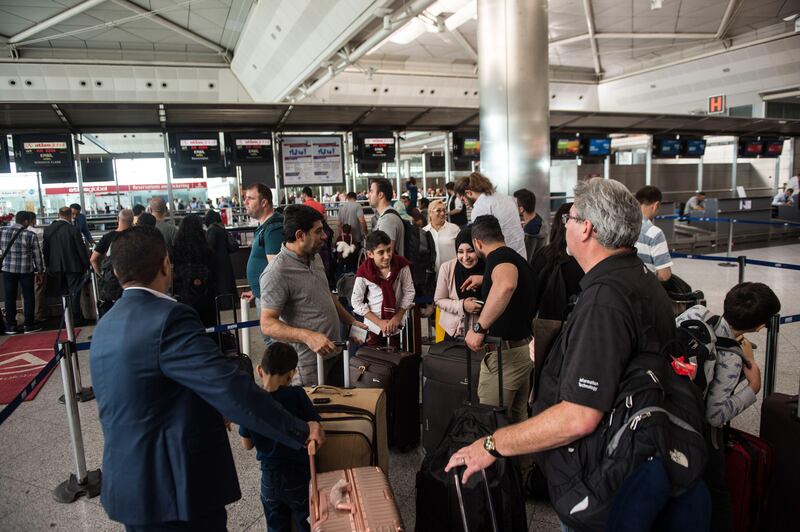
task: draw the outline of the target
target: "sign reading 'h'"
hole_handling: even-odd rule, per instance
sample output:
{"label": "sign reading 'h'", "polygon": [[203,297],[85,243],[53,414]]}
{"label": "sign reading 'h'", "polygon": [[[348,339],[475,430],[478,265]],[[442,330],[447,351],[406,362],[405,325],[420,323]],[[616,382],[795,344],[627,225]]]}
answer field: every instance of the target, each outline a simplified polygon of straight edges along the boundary
{"label": "sign reading 'h'", "polygon": [[708,99],[708,114],[717,114],[726,112],[726,99],[725,95],[717,95],[715,96],[710,96]]}

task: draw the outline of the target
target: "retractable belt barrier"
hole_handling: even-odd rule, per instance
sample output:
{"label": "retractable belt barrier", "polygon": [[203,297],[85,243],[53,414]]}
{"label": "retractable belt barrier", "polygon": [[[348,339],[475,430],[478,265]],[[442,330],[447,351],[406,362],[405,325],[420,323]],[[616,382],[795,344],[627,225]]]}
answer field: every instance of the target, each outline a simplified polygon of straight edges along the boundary
{"label": "retractable belt barrier", "polygon": [[712,217],[693,217],[677,215],[660,215],[655,217],[655,219],[686,221],[707,222],[736,223],[758,225],[767,225],[781,227],[789,227],[800,228],[800,223],[794,222],[777,222],[758,220],[750,220],[730,218]]}
{"label": "retractable belt barrier", "polygon": [[[696,260],[702,260],[718,262],[727,262],[734,263],[739,262],[739,257],[730,257],[710,255],[691,254],[675,252],[670,252],[671,257],[676,258],[682,258]],[[775,262],[755,259],[751,259],[744,257],[746,265],[762,266],[788,270],[795,270],[800,271],[800,265]]]}

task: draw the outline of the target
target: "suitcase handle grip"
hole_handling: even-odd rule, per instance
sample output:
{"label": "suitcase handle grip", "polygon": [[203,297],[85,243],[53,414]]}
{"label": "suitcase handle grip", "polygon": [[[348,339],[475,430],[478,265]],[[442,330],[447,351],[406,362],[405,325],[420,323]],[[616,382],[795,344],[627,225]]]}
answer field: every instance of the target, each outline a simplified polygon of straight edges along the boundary
{"label": "suitcase handle grip", "polygon": [[308,448],[310,471],[311,493],[311,511],[315,521],[319,521],[320,517],[319,512],[319,495],[317,483],[317,478],[315,461],[316,447],[316,442],[312,440],[308,443]]}

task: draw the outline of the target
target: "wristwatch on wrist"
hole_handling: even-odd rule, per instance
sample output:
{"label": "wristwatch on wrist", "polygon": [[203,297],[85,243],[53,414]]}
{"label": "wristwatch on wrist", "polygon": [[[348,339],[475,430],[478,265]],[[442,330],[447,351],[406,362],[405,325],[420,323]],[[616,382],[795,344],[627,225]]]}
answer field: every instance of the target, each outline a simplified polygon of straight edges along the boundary
{"label": "wristwatch on wrist", "polygon": [[490,434],[484,439],[483,444],[484,449],[491,455],[496,458],[501,458],[504,456],[496,450],[496,447],[493,435]]}
{"label": "wristwatch on wrist", "polygon": [[472,327],[472,331],[478,334],[486,334],[487,330],[482,327],[478,321],[477,321],[473,323]]}

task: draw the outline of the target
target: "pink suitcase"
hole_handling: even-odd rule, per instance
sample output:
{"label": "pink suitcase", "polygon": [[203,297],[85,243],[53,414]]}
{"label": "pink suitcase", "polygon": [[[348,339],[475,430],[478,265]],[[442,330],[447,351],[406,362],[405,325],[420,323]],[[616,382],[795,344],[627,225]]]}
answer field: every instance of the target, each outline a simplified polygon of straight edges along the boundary
{"label": "pink suitcase", "polygon": [[[309,446],[311,473],[310,494],[309,499],[311,528],[312,532],[399,532],[405,530],[390,486],[386,476],[379,467],[360,467],[317,474],[314,459],[315,451],[313,441]],[[338,483],[341,488],[333,490]]]}

